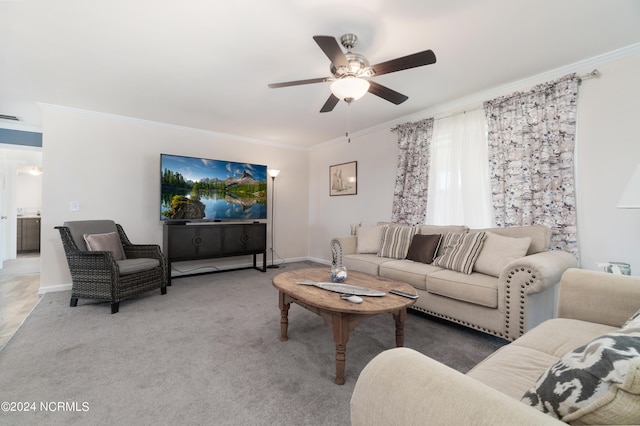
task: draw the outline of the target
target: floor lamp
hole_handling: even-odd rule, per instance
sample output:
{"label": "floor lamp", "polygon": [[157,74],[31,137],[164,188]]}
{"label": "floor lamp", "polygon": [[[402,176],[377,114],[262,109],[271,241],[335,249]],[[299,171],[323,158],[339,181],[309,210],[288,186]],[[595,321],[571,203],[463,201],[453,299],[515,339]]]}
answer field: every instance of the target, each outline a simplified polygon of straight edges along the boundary
{"label": "floor lamp", "polygon": [[275,179],[279,174],[281,170],[271,169],[270,168],[269,173],[272,179],[272,185],[271,208],[271,265],[267,266],[267,268],[277,268],[280,266],[274,264],[274,210],[275,198],[274,194],[275,188]]}

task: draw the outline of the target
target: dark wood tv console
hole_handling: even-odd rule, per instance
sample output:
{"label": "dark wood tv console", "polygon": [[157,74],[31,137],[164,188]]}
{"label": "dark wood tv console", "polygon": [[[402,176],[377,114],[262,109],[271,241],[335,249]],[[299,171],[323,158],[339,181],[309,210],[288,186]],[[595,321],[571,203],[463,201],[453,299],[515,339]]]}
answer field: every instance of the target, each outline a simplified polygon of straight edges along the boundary
{"label": "dark wood tv console", "polygon": [[[266,273],[266,223],[253,222],[255,223],[183,223],[179,224],[165,223],[163,227],[163,248],[167,261],[168,275],[168,284],[171,285],[171,262],[249,255],[253,255],[253,266],[241,269],[253,268]],[[257,254],[262,254],[262,268],[257,267]]]}

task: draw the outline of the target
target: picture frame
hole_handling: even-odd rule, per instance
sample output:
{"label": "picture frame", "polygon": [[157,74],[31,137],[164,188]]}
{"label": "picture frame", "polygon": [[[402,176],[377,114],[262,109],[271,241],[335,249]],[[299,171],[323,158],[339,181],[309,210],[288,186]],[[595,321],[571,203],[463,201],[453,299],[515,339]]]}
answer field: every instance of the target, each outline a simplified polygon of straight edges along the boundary
{"label": "picture frame", "polygon": [[329,166],[329,174],[330,196],[357,195],[357,161],[343,163]]}

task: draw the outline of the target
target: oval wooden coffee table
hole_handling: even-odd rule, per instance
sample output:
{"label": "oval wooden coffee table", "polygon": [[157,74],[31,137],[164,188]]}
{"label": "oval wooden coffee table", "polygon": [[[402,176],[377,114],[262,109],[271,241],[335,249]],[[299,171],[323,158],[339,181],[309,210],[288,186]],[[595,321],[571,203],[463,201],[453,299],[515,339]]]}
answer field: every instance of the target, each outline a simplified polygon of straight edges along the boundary
{"label": "oval wooden coffee table", "polygon": [[358,304],[342,299],[339,293],[326,290],[312,286],[295,284],[300,281],[309,280],[317,282],[330,282],[330,267],[301,269],[282,273],[273,278],[273,284],[279,291],[279,305],[281,312],[281,335],[280,340],[284,341],[288,340],[288,311],[292,302],[320,316],[332,328],[334,340],[336,347],[336,374],[335,383],[339,385],[345,384],[344,375],[346,356],[346,348],[349,332],[355,329],[359,323],[365,319],[381,313],[391,313],[395,321],[396,329],[396,346],[401,347],[404,343],[404,322],[406,318],[407,307],[412,305],[416,300],[388,293],[392,289],[403,291],[412,294],[416,294],[415,289],[409,284],[355,271],[350,271],[344,283],[386,292],[385,296],[362,296],[363,302]]}

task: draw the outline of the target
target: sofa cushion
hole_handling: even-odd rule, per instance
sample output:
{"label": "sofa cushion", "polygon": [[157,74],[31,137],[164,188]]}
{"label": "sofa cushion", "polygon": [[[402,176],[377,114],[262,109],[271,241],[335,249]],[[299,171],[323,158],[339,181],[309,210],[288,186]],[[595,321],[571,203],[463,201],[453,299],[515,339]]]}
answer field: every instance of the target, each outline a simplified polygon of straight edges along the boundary
{"label": "sofa cushion", "polygon": [[110,233],[90,234],[85,234],[83,235],[88,251],[108,251],[112,252],[114,261],[125,260],[125,256],[121,241],[117,232],[108,232]]}
{"label": "sofa cushion", "polygon": [[525,256],[530,245],[531,241],[531,237],[519,238],[506,237],[490,232],[486,232],[486,237],[483,243],[482,248],[472,270],[485,274],[498,277],[507,264],[514,260],[521,258]]}
{"label": "sofa cushion", "polygon": [[541,225],[532,225],[528,226],[517,226],[501,228],[471,229],[469,233],[478,232],[490,232],[507,237],[516,238],[531,238],[531,243],[527,251],[527,255],[548,251],[550,249],[551,231],[547,226]]}
{"label": "sofa cushion", "polygon": [[418,230],[419,234],[428,235],[435,234],[439,234],[443,235],[450,232],[459,233],[466,233],[470,230],[467,226],[461,225],[418,225]]}
{"label": "sofa cushion", "polygon": [[405,259],[402,260],[390,260],[380,265],[379,270],[379,276],[408,283],[418,289],[427,290],[426,283],[426,277],[429,274],[443,269],[432,265]]}
{"label": "sofa cushion", "polygon": [[558,361],[558,357],[526,347],[516,346],[512,343],[499,349],[490,355],[468,372],[467,375],[519,401],[523,395],[549,366]]}
{"label": "sofa cushion", "polygon": [[405,259],[413,237],[417,231],[417,227],[407,226],[384,226],[382,229],[382,235],[380,247],[378,252],[378,256],[382,257],[398,259]]}
{"label": "sofa cushion", "polygon": [[462,233],[447,233],[443,238],[441,243],[444,247],[444,253],[436,258],[433,263],[433,265],[467,274],[471,274],[473,267],[482,247],[483,242],[486,236],[485,232],[472,233],[474,234]]}
{"label": "sofa cushion", "polygon": [[640,424],[640,329],[636,328],[619,330],[603,335],[565,355],[557,362],[546,370],[537,381],[534,387],[524,394],[522,401],[548,414],[565,422],[578,422],[582,424]]}
{"label": "sofa cushion", "polygon": [[511,345],[527,347],[552,355],[558,359],[567,353],[576,348],[584,345],[601,335],[617,330],[617,327],[613,327],[608,325],[583,321],[569,318],[553,318],[543,322],[515,340]]}
{"label": "sofa cushion", "polygon": [[428,235],[421,235],[418,234],[414,235],[408,250],[406,258],[410,260],[427,264],[431,264],[433,261],[440,245],[442,235],[438,234]]}
{"label": "sofa cushion", "polygon": [[498,279],[494,277],[478,273],[466,274],[444,269],[428,274],[426,281],[427,291],[430,293],[492,308],[497,308],[498,304]]}
{"label": "sofa cushion", "polygon": [[352,254],[352,255],[343,255],[343,264],[348,270],[354,270],[375,275],[379,275],[379,265],[380,265],[391,260],[392,259],[378,257],[377,254]]}
{"label": "sofa cushion", "polygon": [[361,254],[370,253],[377,254],[380,248],[382,233],[382,226],[361,226],[357,228],[356,234],[357,238],[356,249],[356,253]]}

